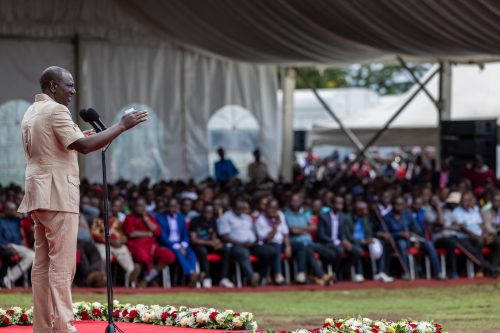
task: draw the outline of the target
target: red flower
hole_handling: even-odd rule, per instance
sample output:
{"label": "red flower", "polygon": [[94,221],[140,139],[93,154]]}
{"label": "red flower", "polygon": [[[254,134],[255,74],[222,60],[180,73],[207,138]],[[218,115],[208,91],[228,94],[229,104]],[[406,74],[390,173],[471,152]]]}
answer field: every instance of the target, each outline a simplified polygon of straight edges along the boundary
{"label": "red flower", "polygon": [[21,321],[25,322],[28,321],[28,316],[26,314],[22,314],[20,318],[21,320]]}
{"label": "red flower", "polygon": [[374,333],[378,333],[379,332],[378,329],[372,329],[371,332]]}
{"label": "red flower", "polygon": [[330,324],[329,323],[325,323],[323,326],[323,328],[326,328],[330,326]]}
{"label": "red flower", "polygon": [[98,309],[94,308],[92,311],[93,316],[96,317],[100,317],[102,316],[102,312]]}
{"label": "red flower", "polygon": [[120,310],[115,310],[113,313],[113,317],[119,317],[120,313]]}
{"label": "red flower", "polygon": [[175,311],[174,311],[169,315],[173,316],[171,317],[175,319],[177,316],[177,312]]}
{"label": "red flower", "polygon": [[10,321],[8,317],[4,317],[4,319],[2,323],[4,324],[2,325],[8,325]]}
{"label": "red flower", "polygon": [[336,324],[335,322],[335,327],[338,328],[339,328],[343,325],[342,324],[341,322],[337,322]]}
{"label": "red flower", "polygon": [[84,309],[81,313],[81,316],[82,320],[89,320],[90,318],[89,313],[85,310]]}
{"label": "red flower", "polygon": [[442,326],[439,324],[435,324],[435,327],[439,329],[442,329]]}
{"label": "red flower", "polygon": [[167,317],[168,319],[169,314],[168,312],[164,312],[161,317],[162,322],[163,321],[166,321]]}
{"label": "red flower", "polygon": [[126,309],[122,312],[122,316],[125,317],[128,315],[128,310]]}
{"label": "red flower", "polygon": [[417,328],[417,325],[413,323],[410,323],[409,326],[414,329],[415,328]]}
{"label": "red flower", "polygon": [[240,313],[235,313],[234,316],[240,316]]}
{"label": "red flower", "polygon": [[198,313],[198,311],[194,311],[193,314],[195,317]]}
{"label": "red flower", "polygon": [[14,310],[10,309],[6,311],[7,314],[11,316],[14,315],[15,311],[14,313]]}
{"label": "red flower", "polygon": [[287,333],[287,331],[283,330],[278,333]]}
{"label": "red flower", "polygon": [[132,310],[131,312],[130,310],[129,316],[132,320],[133,319],[137,317],[138,317],[139,314],[138,313],[136,310]]}
{"label": "red flower", "polygon": [[215,319],[218,314],[218,312],[212,312],[209,317],[211,319]]}

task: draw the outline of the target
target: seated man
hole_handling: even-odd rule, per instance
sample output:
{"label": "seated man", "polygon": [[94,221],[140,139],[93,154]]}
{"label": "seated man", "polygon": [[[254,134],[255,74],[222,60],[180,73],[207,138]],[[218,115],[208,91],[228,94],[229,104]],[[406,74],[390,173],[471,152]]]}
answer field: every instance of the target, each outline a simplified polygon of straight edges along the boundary
{"label": "seated man", "polygon": [[[320,255],[323,261],[333,264],[335,273],[339,271],[340,263],[343,253],[347,254],[347,258],[349,266],[354,266],[356,262],[360,259],[362,251],[359,245],[354,243],[353,236],[349,231],[348,226],[353,223],[349,221],[349,216],[343,213],[344,201],[342,197],[336,196],[333,200],[331,207],[330,212],[324,213],[319,216],[319,220],[317,234],[317,241],[322,245],[315,249]],[[356,266],[356,272],[353,277],[353,281],[358,282],[364,282],[364,277]]]}
{"label": "seated man", "polygon": [[123,229],[128,239],[128,247],[134,260],[144,268],[146,273],[143,280],[142,284],[147,285],[153,282],[158,276],[160,271],[166,266],[175,262],[175,255],[168,249],[160,246],[156,240],[161,234],[161,227],[154,217],[147,213],[147,204],[145,198],[139,197],[135,202],[133,206],[133,212],[126,217],[123,225]]}
{"label": "seated man", "polygon": [[260,242],[263,242],[264,246],[273,247],[275,252],[272,267],[272,271],[274,275],[274,281],[277,285],[281,285],[285,283],[285,279],[283,275],[281,259],[281,253],[284,252],[286,258],[289,259],[292,257],[292,251],[289,236],[289,231],[283,214],[279,209],[279,205],[276,199],[272,198],[267,202],[267,206],[257,219],[255,225],[256,233]]}
{"label": "seated man", "polygon": [[[135,264],[128,248],[126,244],[127,240],[122,228],[122,224],[119,220],[118,216],[118,212],[120,212],[121,200],[114,200],[111,209],[109,220],[110,254],[115,257],[117,262],[123,269],[130,283],[134,286],[137,284],[137,280],[141,272],[141,267],[139,264]],[[105,231],[104,216],[95,218],[92,224],[91,229],[93,239],[102,259],[103,263],[105,262]]]}
{"label": "seated man", "polygon": [[458,229],[457,240],[458,238],[458,244],[471,254],[480,264],[481,268],[493,277],[498,277],[498,268],[494,267],[491,263],[486,260],[482,254],[482,249],[486,240],[483,234],[482,218],[478,208],[476,205],[476,201],[472,193],[464,193],[461,198],[460,202],[460,206],[454,209],[453,214],[454,221]]}
{"label": "seated man", "polygon": [[23,245],[20,224],[20,217],[16,214],[17,206],[12,202],[8,201],[5,205],[5,209],[4,216],[0,218],[0,246],[4,249],[1,251],[5,257],[20,256],[20,261],[13,263],[13,266],[8,266],[6,272],[5,276],[1,277],[0,284],[4,287],[11,288],[20,277],[32,266],[34,258],[34,251],[28,248]]}
{"label": "seated man", "polygon": [[302,199],[299,194],[294,194],[291,198],[290,203],[290,207],[285,210],[284,215],[290,234],[290,241],[292,249],[292,254],[297,262],[297,269],[298,273],[296,277],[296,283],[303,284],[307,282],[307,278],[306,274],[309,265],[312,274],[312,278],[316,284],[321,285],[329,284],[332,280],[333,276],[325,274],[320,262],[315,256],[315,248],[311,235],[317,228],[302,210]]}
{"label": "seated man", "polygon": [[189,287],[195,287],[198,280],[198,276],[196,272],[196,258],[195,254],[189,245],[189,239],[185,219],[179,212],[179,205],[177,199],[171,198],[167,204],[165,212],[157,215],[156,218],[161,227],[161,233],[158,239],[160,245],[166,247],[175,254],[177,260],[181,266],[185,277],[189,278]]}
{"label": "seated man", "polygon": [[200,267],[200,279],[204,288],[209,288],[213,285],[210,276],[208,257],[208,253],[216,253],[222,256],[221,265],[222,263],[220,286],[233,289],[234,285],[229,278],[230,252],[229,248],[223,244],[217,234],[217,222],[214,216],[214,206],[210,203],[205,203],[203,210],[201,215],[193,219],[190,226],[190,233],[191,245],[198,259]]}
{"label": "seated man", "polygon": [[[353,235],[353,243],[368,250],[372,259],[373,259],[377,262],[378,272],[374,274],[374,279],[386,282],[391,282],[395,280],[384,272],[384,265],[387,260],[386,259],[387,254],[381,241],[374,237],[372,223],[369,217],[369,212],[367,203],[363,201],[356,201],[353,217],[353,219],[346,220],[354,223],[348,226],[349,233]],[[361,258],[359,258],[356,264],[358,268],[358,272],[362,272],[362,265]]]}
{"label": "seated man", "polygon": [[77,268],[75,278],[76,283],[80,286],[97,287],[104,287],[106,284],[106,276],[104,272],[104,265],[98,250],[92,238],[89,226],[83,214],[79,214],[79,219],[77,240],[77,255],[79,259],[77,262]]}
{"label": "seated man", "polygon": [[442,280],[447,278],[441,274],[441,268],[436,250],[431,238],[430,228],[429,228],[425,221],[425,211],[423,208],[423,201],[421,197],[416,197],[411,205],[412,223],[409,227],[409,231],[413,233],[413,241],[416,247],[420,247],[429,258],[431,266],[432,275],[436,278]]}
{"label": "seated man", "polygon": [[243,212],[248,203],[245,199],[239,198],[232,202],[232,209],[223,214],[218,223],[218,231],[222,239],[230,248],[230,254],[232,259],[238,262],[240,266],[245,279],[254,287],[258,286],[261,275],[253,270],[250,260],[250,254],[257,256],[259,260],[260,272],[263,277],[267,272],[271,264],[274,254],[274,250],[269,248],[258,245],[251,216]]}
{"label": "seated man", "polygon": [[490,248],[492,252],[491,257],[491,262],[492,266],[496,267],[500,267],[500,192],[496,192],[493,196],[491,206],[491,208],[483,210],[483,228],[485,236],[485,241],[486,245]]}

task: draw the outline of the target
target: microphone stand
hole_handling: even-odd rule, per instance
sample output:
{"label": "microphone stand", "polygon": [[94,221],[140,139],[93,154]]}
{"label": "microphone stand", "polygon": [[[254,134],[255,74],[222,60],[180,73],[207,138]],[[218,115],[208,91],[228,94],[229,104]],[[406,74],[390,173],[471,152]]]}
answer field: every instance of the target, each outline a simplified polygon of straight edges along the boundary
{"label": "microphone stand", "polygon": [[107,287],[108,315],[108,324],[106,328],[105,333],[116,333],[114,332],[125,333],[114,323],[113,312],[113,290],[111,262],[110,243],[110,239],[109,230],[110,226],[109,221],[109,197],[107,180],[106,161],[106,152],[110,145],[109,144],[101,150],[102,168],[102,174],[104,190],[104,209],[105,241],[106,265]]}

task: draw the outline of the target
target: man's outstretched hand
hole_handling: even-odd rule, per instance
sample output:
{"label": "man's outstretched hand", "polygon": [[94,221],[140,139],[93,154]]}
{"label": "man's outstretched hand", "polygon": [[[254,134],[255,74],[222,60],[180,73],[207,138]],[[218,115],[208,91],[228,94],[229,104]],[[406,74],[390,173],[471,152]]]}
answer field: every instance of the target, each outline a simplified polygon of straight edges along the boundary
{"label": "man's outstretched hand", "polygon": [[119,125],[124,129],[122,130],[127,130],[132,128],[145,121],[148,120],[148,112],[146,111],[133,111],[123,115],[121,119]]}

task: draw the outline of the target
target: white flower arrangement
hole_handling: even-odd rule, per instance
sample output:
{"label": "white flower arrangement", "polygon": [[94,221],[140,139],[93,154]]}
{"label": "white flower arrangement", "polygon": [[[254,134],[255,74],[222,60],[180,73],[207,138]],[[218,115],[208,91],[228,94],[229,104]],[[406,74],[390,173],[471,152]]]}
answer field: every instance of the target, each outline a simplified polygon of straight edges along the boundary
{"label": "white flower arrangement", "polygon": [[302,329],[286,332],[279,332],[282,333],[445,333],[441,325],[425,321],[402,320],[394,322],[383,320],[374,320],[367,318],[358,317],[356,318],[348,318],[344,319],[330,318],[325,319],[325,322],[322,328],[312,330]]}
{"label": "white flower arrangement", "polygon": [[[249,312],[237,313],[231,310],[221,311],[211,308],[195,308],[154,305],[147,305],[139,304],[135,305],[127,304],[121,304],[117,301],[113,301],[113,317],[116,322],[125,322],[144,323],[156,325],[214,329],[225,330],[247,330],[255,332],[258,327],[253,315]],[[88,320],[107,321],[108,315],[107,305],[96,302],[78,302],[73,304],[73,312],[75,320]],[[33,308],[28,309],[17,307],[13,307],[6,309],[0,308],[0,326],[21,325],[31,325],[33,322]]]}

